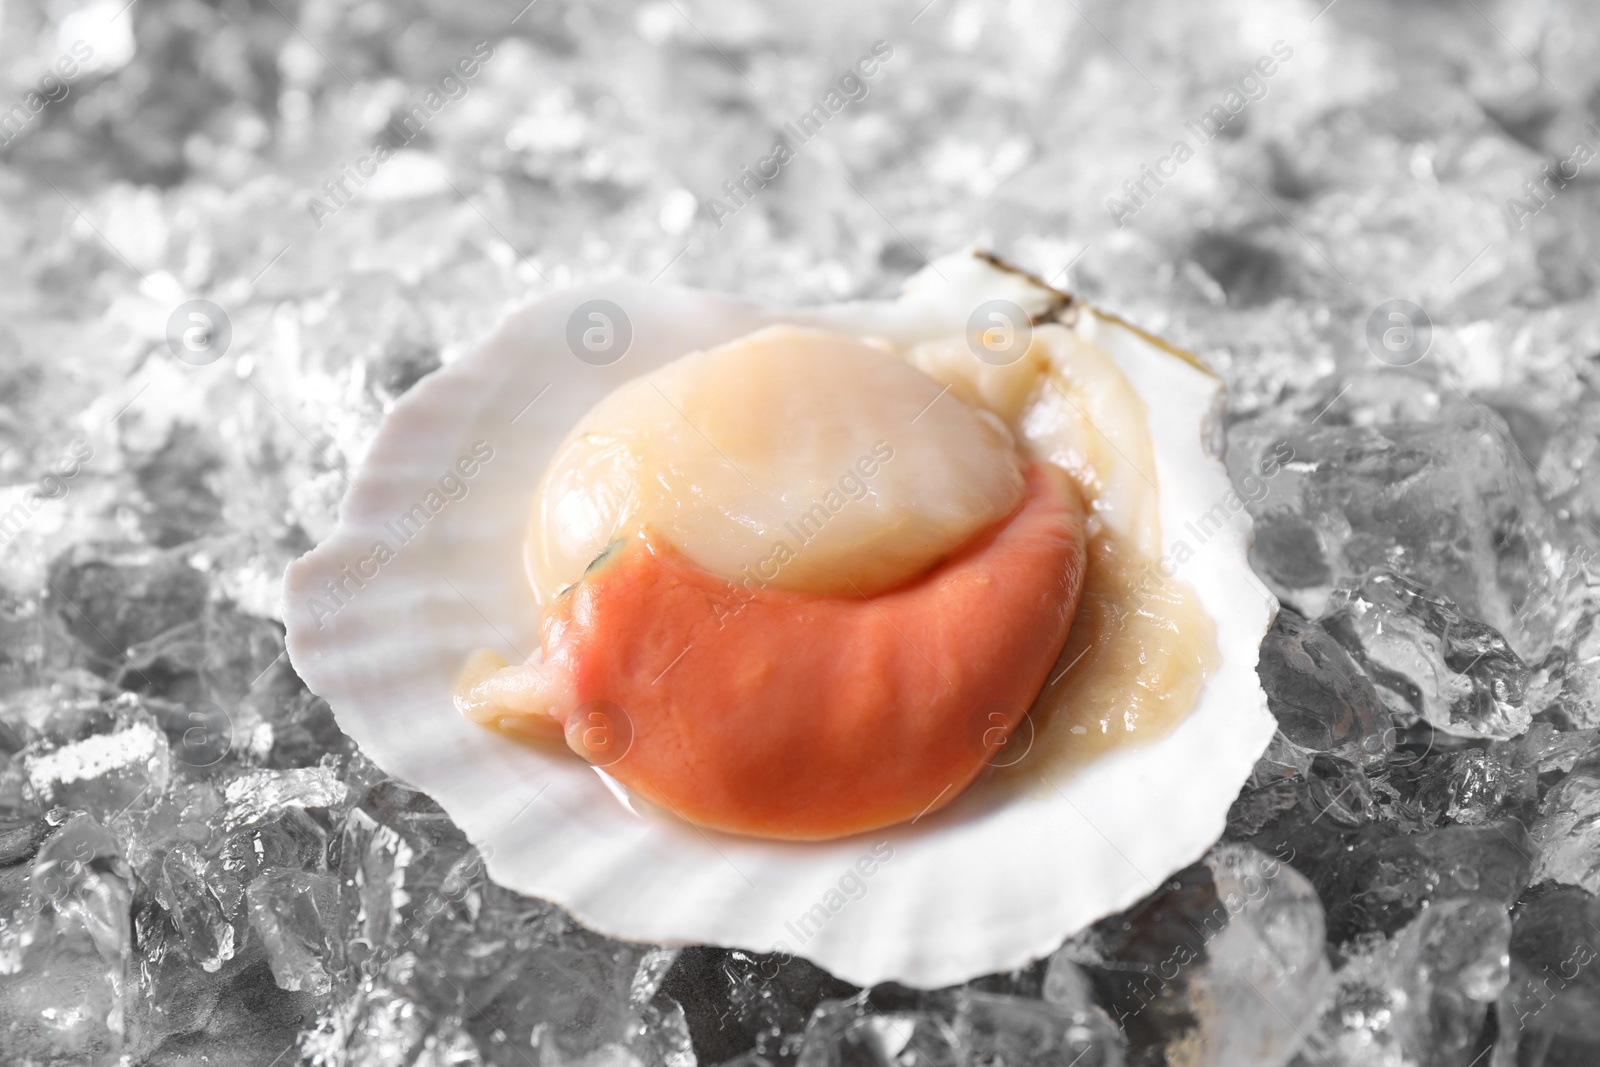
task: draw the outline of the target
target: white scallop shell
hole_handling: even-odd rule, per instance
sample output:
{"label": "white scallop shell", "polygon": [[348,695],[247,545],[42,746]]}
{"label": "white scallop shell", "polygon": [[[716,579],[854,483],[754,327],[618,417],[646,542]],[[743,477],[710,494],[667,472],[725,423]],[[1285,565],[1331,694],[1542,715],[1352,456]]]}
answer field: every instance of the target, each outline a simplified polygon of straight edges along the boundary
{"label": "white scallop shell", "polygon": [[[814,324],[903,342],[964,331],[969,310],[997,296],[1043,315],[1061,299],[1040,283],[974,253],[947,257],[913,279],[900,299],[795,311],[630,280],[597,284],[545,298],[511,315],[481,349],[419,382],[387,416],[351,485],[334,535],[288,569],[285,586],[289,654],[308,686],[329,701],[342,728],[386,771],[431,794],[486,853],[489,875],[505,886],[557,902],[587,924],[620,939],[790,951],[862,986],[889,980],[930,989],[1025,965],[1095,920],[1132,904],[1205,851],[1223,829],[1226,812],[1275,729],[1256,675],[1258,648],[1277,606],[1247,564],[1248,520],[1243,514],[1199,545],[1184,526],[1222,502],[1232,487],[1207,445],[1221,384],[1181,354],[1112,317],[1076,304],[1076,323],[1110,352],[1149,408],[1166,549],[1186,539],[1198,553],[1177,568],[1216,623],[1221,662],[1190,715],[1164,739],[1114,753],[998,805],[965,797],[914,823],[835,842],[791,843],[735,837],[632,813],[607,778],[573,757],[539,753],[465,721],[452,707],[451,683],[469,651],[489,645],[516,661],[539,649],[536,613],[520,554],[532,497],[545,464],[573,422],[617,385],[689,351],[717,345],[776,322]],[[574,308],[597,298],[625,308],[634,336],[624,358],[603,368],[575,359],[565,339]],[[495,450],[452,501],[438,483],[480,440]],[[865,878],[848,873],[885,841],[894,852]],[[394,531],[405,514],[419,531],[403,545]],[[394,555],[379,565],[373,547],[381,541]]]}

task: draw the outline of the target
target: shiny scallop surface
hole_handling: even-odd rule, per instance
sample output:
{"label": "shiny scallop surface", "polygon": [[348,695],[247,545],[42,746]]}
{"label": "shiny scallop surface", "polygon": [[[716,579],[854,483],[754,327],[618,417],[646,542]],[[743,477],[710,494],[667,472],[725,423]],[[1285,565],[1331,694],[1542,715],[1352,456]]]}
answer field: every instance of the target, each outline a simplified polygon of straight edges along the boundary
{"label": "shiny scallop surface", "polygon": [[648,529],[705,569],[728,580],[807,592],[869,595],[902,583],[931,567],[1019,505],[1023,492],[1022,466],[1010,433],[997,417],[965,402],[891,352],[850,337],[816,329],[776,326],[682,358],[616,389],[577,423],[546,472],[535,506],[526,553],[530,579],[542,603],[578,578],[615,541]]}

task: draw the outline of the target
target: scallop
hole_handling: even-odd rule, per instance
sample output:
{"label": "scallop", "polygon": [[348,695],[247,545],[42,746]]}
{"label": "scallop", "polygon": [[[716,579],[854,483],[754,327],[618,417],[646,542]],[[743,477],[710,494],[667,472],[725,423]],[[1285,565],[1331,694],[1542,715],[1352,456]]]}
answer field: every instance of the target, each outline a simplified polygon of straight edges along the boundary
{"label": "scallop", "polygon": [[[1027,964],[1084,926],[1141,898],[1218,838],[1229,806],[1274,731],[1254,667],[1276,604],[1247,566],[1248,520],[1212,448],[1221,385],[1199,360],[984,253],[947,255],[909,280],[899,299],[786,310],[703,293],[615,280],[544,298],[511,315],[482,348],[423,380],[394,406],[355,477],[332,536],[289,568],[284,587],[289,651],[297,670],[374,762],[434,796],[484,852],[490,875],[509,888],[550,899],[612,937],[801,954],[851,982],[936,987]],[[743,804],[781,786],[785,766],[847,752],[857,769],[825,781],[837,819],[823,840],[786,840],[700,810],[641,771],[667,750],[648,718],[576,693],[556,632],[604,608],[602,587],[648,571],[670,589],[756,582],[766,599],[742,611],[860,599],[941,675],[941,665],[1008,656],[1039,665],[1038,677],[996,680],[993,706],[968,725],[979,759],[940,790],[851,824],[850,774],[918,765],[917,734],[875,728],[870,700],[830,749],[795,731],[759,750]],[[640,639],[626,669],[674,699],[680,719],[718,676],[708,650],[662,644],[650,611],[612,610]],[[985,609],[982,566],[1004,547],[1034,563],[1007,592],[1066,604],[1058,632]],[[463,686],[483,708],[561,707],[557,741],[516,740],[456,712]],[[823,671],[794,666],[788,690],[880,672],[865,636]],[[1056,558],[1026,552],[1064,537],[1075,547]],[[915,624],[954,603],[935,628]]]}

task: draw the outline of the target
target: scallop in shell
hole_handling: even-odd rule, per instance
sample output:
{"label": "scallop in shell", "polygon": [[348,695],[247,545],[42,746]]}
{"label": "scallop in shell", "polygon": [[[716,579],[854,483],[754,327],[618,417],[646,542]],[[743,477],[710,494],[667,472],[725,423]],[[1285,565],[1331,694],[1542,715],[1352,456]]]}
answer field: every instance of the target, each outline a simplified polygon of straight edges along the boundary
{"label": "scallop in shell", "polygon": [[[485,852],[489,874],[505,886],[554,901],[597,930],[628,940],[712,944],[803,955],[850,982],[937,987],[1026,964],[1094,920],[1131,904],[1206,850],[1274,728],[1255,670],[1259,645],[1277,606],[1247,565],[1248,521],[1212,448],[1221,384],[1197,359],[979,252],[943,257],[909,281],[901,298],[795,310],[629,281],[604,282],[542,299],[511,315],[483,347],[418,383],[388,414],[353,481],[332,536],[289,568],[284,589],[289,651],[296,669],[375,763],[433,796]],[[463,665],[486,646],[508,662],[539,660],[541,597],[593,547],[576,536],[542,565],[527,553],[530,515],[575,425],[616,391],[683,358],[777,327],[848,337],[903,358],[961,403],[985,413],[1026,456],[1068,470],[1090,496],[1092,545],[1108,546],[1090,573],[1077,621],[1034,709],[973,788],[934,798],[914,819],[825,842],[772,840],[707,830],[670,816],[622,786],[600,761],[510,740],[459,715],[452,700]],[[1163,698],[1178,712],[1159,722]]]}

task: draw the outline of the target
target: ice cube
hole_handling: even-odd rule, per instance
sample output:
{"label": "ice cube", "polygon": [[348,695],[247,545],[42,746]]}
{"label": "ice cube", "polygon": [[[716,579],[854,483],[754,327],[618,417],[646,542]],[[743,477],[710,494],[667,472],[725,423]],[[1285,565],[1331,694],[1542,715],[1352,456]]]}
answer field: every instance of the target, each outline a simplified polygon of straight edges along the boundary
{"label": "ice cube", "polygon": [[1347,830],[1359,829],[1375,820],[1378,808],[1372,783],[1358,766],[1335,756],[1319,753],[1313,759],[1306,775],[1307,799],[1316,810],[1313,821],[1325,820],[1332,825]]}
{"label": "ice cube", "polygon": [[1230,811],[1225,840],[1246,843],[1284,863],[1290,863],[1314,885],[1324,902],[1330,907],[1350,891],[1342,883],[1351,849],[1374,824],[1382,810],[1378,788],[1355,765],[1319,753],[1306,773],[1243,791]]}
{"label": "ice cube", "polygon": [[25,750],[22,760],[32,788],[46,803],[91,811],[109,820],[126,813],[133,805],[153,803],[165,790],[170,773],[169,751],[166,736],[147,713],[141,711],[125,716],[120,727],[110,732],[93,734],[55,749],[40,741]]}
{"label": "ice cube", "polygon": [[103,1062],[123,1047],[126,1030],[126,989],[131,957],[130,891],[127,868],[111,835],[90,818],[79,815],[67,821],[40,849],[31,870],[21,866],[0,869],[0,1049],[18,1062]]}
{"label": "ice cube", "polygon": [[1581,762],[1600,755],[1600,730],[1586,729],[1561,732],[1548,722],[1536,722],[1519,741],[1520,756],[1518,761],[1541,775],[1570,772]]}
{"label": "ice cube", "polygon": [[1128,912],[1101,922],[1063,948],[1062,955],[1085,970],[1129,1042],[1129,1058],[1138,1063],[1159,1053],[1188,1064],[1230,1066],[1243,1062],[1280,1067],[1291,1059],[1330,989],[1330,972],[1325,958],[1323,908],[1311,883],[1297,871],[1250,846],[1223,844],[1203,861],[1174,875],[1156,893]]}
{"label": "ice cube", "polygon": [[142,881],[151,886],[161,881],[160,867],[167,853],[179,844],[190,843],[203,853],[212,851],[225,815],[225,807],[220,790],[210,781],[181,781],[174,784],[153,804],[146,808],[136,807],[114,824],[128,860]]}
{"label": "ice cube", "polygon": [[280,770],[260,770],[248,772],[229,782],[225,789],[224,798],[228,806],[227,827],[234,828],[256,822],[283,807],[292,807],[317,809],[338,808],[348,798],[348,790],[332,766],[320,765],[315,767]]}
{"label": "ice cube", "polygon": [[1530,832],[1537,855],[1532,874],[1533,882],[1549,881],[1579,886],[1593,893],[1600,892],[1600,765],[1588,763],[1550,789]]}
{"label": "ice cube", "polygon": [[1101,921],[1068,942],[1059,952],[1084,969],[1094,984],[1096,994],[1128,1042],[1130,1058],[1135,1062],[1194,1032],[1199,1024],[1188,995],[1188,980],[1205,950],[1203,917],[1220,913],[1225,922],[1210,869],[1203,864],[1196,864],[1174,873],[1155,893],[1125,912]]}
{"label": "ice cube", "polygon": [[1309,788],[1302,774],[1289,767],[1287,773],[1276,773],[1262,783],[1246,785],[1230,808],[1224,837],[1230,840],[1249,841],[1275,825],[1291,818],[1309,799]]}
{"label": "ice cube", "polygon": [[264,761],[272,767],[283,768],[309,767],[329,756],[344,757],[357,755],[353,742],[340,731],[327,703],[304,688],[292,675],[294,684],[271,688],[251,694],[241,705],[241,717],[262,724],[269,732],[264,735],[269,753]]}
{"label": "ice cube", "polygon": [[401,942],[410,936],[400,933],[401,919],[400,909],[412,899],[406,888],[407,871],[415,852],[402,836],[391,828],[380,824],[360,808],[354,808],[345,817],[339,848],[340,856],[339,872],[349,913],[356,916],[357,928],[350,931],[350,936],[361,941],[352,958],[359,963],[365,954],[387,950],[392,937]]}
{"label": "ice cube", "polygon": [[[1570,649],[1557,647],[1541,665],[1548,668],[1547,685],[1558,689],[1553,702],[1569,725],[1591,731],[1600,724],[1600,610],[1592,603],[1587,605],[1572,625],[1573,634]],[[1587,561],[1587,566],[1592,572],[1596,565],[1592,555]]]}
{"label": "ice cube", "polygon": [[193,844],[183,843],[168,852],[161,866],[161,879],[155,890],[157,898],[175,926],[189,955],[207,972],[215,972],[234,955],[239,937],[239,917],[224,906],[224,901],[238,898],[237,886],[216,885],[219,881],[232,882],[231,877],[205,858]]}
{"label": "ice cube", "polygon": [[1379,570],[1358,583],[1342,584],[1333,591],[1322,625],[1362,661],[1373,679],[1390,695],[1392,709],[1421,716],[1438,729],[1461,736],[1507,738],[1523,733],[1531,723],[1531,712],[1522,705],[1530,675],[1527,667],[1495,629],[1463,614],[1449,599],[1392,571]]}
{"label": "ice cube", "polygon": [[655,947],[647,950],[641,958],[630,989],[629,1000],[635,1004],[646,1004],[657,995],[666,976],[676,962],[681,949],[676,947]]}
{"label": "ice cube", "polygon": [[148,895],[136,905],[134,918],[135,940],[140,961],[134,974],[130,1015],[130,1051],[139,1056],[203,1032],[223,993],[216,976],[203,970],[182,947],[181,938],[157,902]]}
{"label": "ice cube", "polygon": [[1503,635],[1524,658],[1540,659],[1551,642],[1556,612],[1550,589],[1558,582],[1560,566],[1541,551],[1555,535],[1529,472],[1496,416],[1451,397],[1438,420],[1397,422],[1379,426],[1302,426],[1270,419],[1236,424],[1230,431],[1229,463],[1237,475],[1282,441],[1293,456],[1277,466],[1266,493],[1249,505],[1257,526],[1251,561],[1283,599],[1308,616],[1320,615],[1332,587],[1342,580],[1358,581],[1374,568],[1394,570],[1432,589]]}
{"label": "ice cube", "polygon": [[1329,899],[1329,929],[1334,938],[1342,941],[1362,932],[1392,933],[1412,919],[1424,906],[1453,897],[1480,896],[1509,907],[1526,885],[1533,863],[1533,846],[1524,827],[1515,820],[1505,819],[1474,826],[1447,826],[1426,832],[1398,835],[1390,825],[1376,825],[1363,832],[1339,863],[1325,892]]}
{"label": "ice cube", "polygon": [[124,977],[120,968],[108,965],[82,930],[64,922],[52,927],[28,956],[26,965],[20,972],[0,973],[0,1046],[10,1063],[111,1064],[123,1045]]}
{"label": "ice cube", "polygon": [[0,700],[0,724],[4,724],[8,750],[14,752],[29,744],[42,740],[55,747],[111,728],[117,712],[109,702],[115,691],[105,680],[85,670],[72,668],[53,675],[50,684],[18,689]]}
{"label": "ice cube", "polygon": [[318,872],[326,870],[327,834],[323,827],[302,808],[284,807],[236,830],[222,842],[219,852],[219,863],[242,885],[248,885],[269,867]]}
{"label": "ice cube", "polygon": [[[83,890],[89,879],[98,874],[111,874],[126,882],[131,875],[118,841],[106,828],[85,813],[68,817],[37,852],[31,869],[30,886],[42,901],[54,905],[69,901]],[[118,944],[124,939],[119,935],[111,939]]]}
{"label": "ice cube", "polygon": [[634,1062],[644,1067],[697,1067],[698,1059],[695,1054],[684,1010],[677,1002],[663,994],[640,1006],[625,1043],[620,1046]]}
{"label": "ice cube", "polygon": [[1336,974],[1331,997],[1315,1029],[1308,1033],[1308,1047],[1295,1062],[1295,1067],[1309,1067],[1320,1064],[1330,1067],[1417,1067],[1417,1062],[1408,1051],[1405,1024],[1416,1012],[1410,992],[1397,982],[1393,970],[1393,945],[1383,937],[1368,934],[1348,947],[1346,958]]}
{"label": "ice cube", "polygon": [[1476,1039],[1485,1015],[1485,1006],[1494,1002],[1509,982],[1511,920],[1502,902],[1476,897],[1438,901],[1405,928],[1395,940],[1399,956],[1413,976],[1410,980],[1419,991],[1413,998],[1418,1004],[1429,1003],[1427,1046],[1439,1060],[1457,1059]]}
{"label": "ice cube", "polygon": [[206,431],[188,423],[173,422],[164,445],[136,468],[135,476],[139,489],[148,505],[141,513],[141,523],[147,537],[158,547],[167,548],[184,543],[212,530],[221,520],[222,502],[207,482],[217,474],[222,462]]}
{"label": "ice cube", "polygon": [[1258,672],[1282,734],[1297,745],[1315,752],[1331,752],[1367,767],[1381,762],[1393,743],[1389,712],[1379,699],[1371,681],[1340,644],[1315,623],[1286,608],[1280,611],[1261,648]]}
{"label": "ice cube", "polygon": [[179,554],[159,551],[142,545],[114,544],[84,544],[73,546],[50,563],[48,582],[51,602],[71,633],[89,650],[93,661],[103,673],[122,667],[127,649],[202,616],[208,591],[208,580]]}
{"label": "ice cube", "polygon": [[956,1067],[963,1062],[960,1040],[951,1023],[934,1013],[922,1011],[879,1011],[863,995],[849,1000],[820,1003],[808,1023],[796,1067]]}
{"label": "ice cube", "polygon": [[467,1029],[487,1051],[495,1052],[505,1046],[537,1047],[539,1058],[567,1064],[595,1056],[610,1056],[609,1048],[627,1046],[644,1016],[629,997],[648,947],[613,941],[587,930],[556,912],[546,915],[536,936],[524,940],[491,977],[470,978],[457,986],[462,1003],[476,1009],[467,1015]]}
{"label": "ice cube", "polygon": [[1530,1050],[1543,1049],[1546,1064],[1600,1062],[1600,931],[1600,901],[1587,891],[1573,886],[1553,886],[1519,903],[1512,915],[1511,976],[1498,1006],[1501,1033],[1514,1033]]}
{"label": "ice cube", "polygon": [[801,957],[780,953],[760,954],[698,946],[682,949],[662,983],[661,990],[682,1005],[699,1057],[707,1063],[719,1063],[747,1054],[760,1062],[786,1067],[795,1061],[811,1014],[824,999],[847,999],[859,991]]}
{"label": "ice cube", "polygon": [[1503,905],[1477,896],[1444,901],[1426,909],[1391,939],[1369,934],[1355,940],[1336,977],[1336,992],[1313,1035],[1303,1063],[1327,1062],[1335,1067],[1366,1067],[1370,1064],[1416,1065],[1420,1067],[1453,1067],[1482,1057],[1481,1037],[1489,1006],[1499,997],[1509,977],[1510,920]]}
{"label": "ice cube", "polygon": [[1091,978],[1074,959],[1075,945],[1070,944],[1048,957],[1040,993],[1041,999],[1074,1010],[1087,1010],[1096,1006]]}
{"label": "ice cube", "polygon": [[342,942],[339,936],[339,883],[336,877],[299,870],[268,868],[251,882],[246,893],[250,927],[262,938],[277,986],[289,990],[305,990],[320,997],[332,989],[333,976],[342,966]]}
{"label": "ice cube", "polygon": [[1520,740],[1511,742],[1493,742],[1485,746],[1469,746],[1456,751],[1443,752],[1418,764],[1417,770],[1424,772],[1416,794],[1417,803],[1431,815],[1461,825],[1478,825],[1510,815],[1525,825],[1531,824],[1538,811],[1538,772]]}
{"label": "ice cube", "polygon": [[[476,1044],[463,1028],[459,1018],[447,1017],[441,1021],[423,1042],[423,1047],[411,1067],[482,1067],[485,1062]],[[693,1067],[692,1063],[684,1067]]]}
{"label": "ice cube", "polygon": [[282,628],[275,622],[244,613],[230,601],[208,601],[201,615],[128,648],[116,680],[121,687],[176,703],[208,703],[235,710],[253,683],[283,655]]}
{"label": "ice cube", "polygon": [[41,814],[40,815],[0,816],[0,866],[17,863],[32,856],[51,828]]}
{"label": "ice cube", "polygon": [[437,369],[441,365],[437,346],[420,340],[413,334],[400,334],[389,339],[380,358],[372,364],[371,383],[381,397],[390,401],[400,396],[425,375]]}
{"label": "ice cube", "polygon": [[361,807],[378,821],[400,831],[418,854],[424,854],[437,846],[459,853],[468,846],[465,836],[433,798],[422,792],[385,777],[368,788],[360,800]]}
{"label": "ice cube", "polygon": [[1248,846],[1222,845],[1205,860],[1211,870],[1222,914],[1203,917],[1197,930],[1207,939],[1204,959],[1189,977],[1189,993],[1199,1032],[1181,1041],[1190,1064],[1228,1067],[1245,1062],[1271,1067],[1287,1063],[1300,1047],[1303,1034],[1319,1013],[1331,987],[1331,972],[1324,953],[1324,911],[1311,884],[1297,871]]}
{"label": "ice cube", "polygon": [[1123,1061],[1121,1037],[1104,1012],[1090,1004],[1072,1006],[1054,1001],[969,991],[961,994],[955,1028],[966,1062],[1017,1067],[1058,1067],[1063,1064],[1076,1064],[1080,1067],[1121,1067]]}

